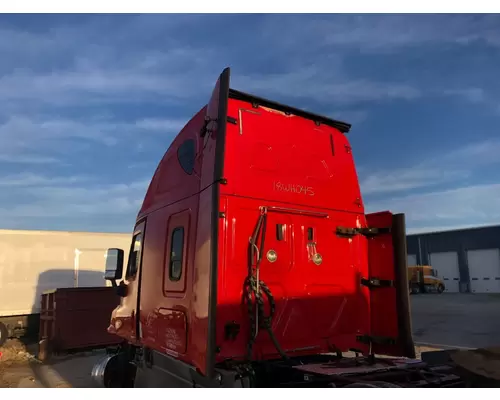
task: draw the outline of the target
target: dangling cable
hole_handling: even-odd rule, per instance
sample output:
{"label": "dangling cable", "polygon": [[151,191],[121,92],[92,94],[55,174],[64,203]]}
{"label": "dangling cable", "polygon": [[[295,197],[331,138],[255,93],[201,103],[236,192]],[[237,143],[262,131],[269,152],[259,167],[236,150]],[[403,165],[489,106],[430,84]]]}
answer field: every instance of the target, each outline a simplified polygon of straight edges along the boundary
{"label": "dangling cable", "polygon": [[[245,289],[247,296],[248,311],[250,320],[249,335],[249,341],[247,345],[247,358],[250,362],[252,358],[253,347],[258,332],[261,327],[265,328],[269,335],[277,351],[284,360],[290,360],[281,347],[272,329],[272,319],[275,313],[276,307],[272,293],[268,286],[259,278],[260,266],[262,255],[264,251],[265,237],[267,225],[267,209],[263,207],[252,236],[250,238],[249,252],[248,275],[245,281]],[[264,293],[269,304],[270,312],[268,316],[265,315],[264,306],[264,300],[261,291]],[[260,235],[260,246],[256,245]],[[256,259],[255,266],[252,264]],[[257,303],[255,306],[254,301]]]}

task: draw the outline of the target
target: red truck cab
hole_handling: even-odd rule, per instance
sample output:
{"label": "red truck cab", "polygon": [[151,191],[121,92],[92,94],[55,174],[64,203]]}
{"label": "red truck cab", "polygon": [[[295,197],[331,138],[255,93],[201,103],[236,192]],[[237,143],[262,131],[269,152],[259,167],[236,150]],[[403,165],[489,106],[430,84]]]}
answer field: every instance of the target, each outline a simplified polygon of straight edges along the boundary
{"label": "red truck cab", "polygon": [[[302,364],[328,353],[341,354],[350,350],[370,356],[377,354],[414,357],[414,349],[411,333],[406,268],[406,249],[404,216],[383,212],[365,215],[351,147],[347,138],[348,124],[230,89],[228,68],[219,77],[209,101],[185,126],[170,145],[153,176],[137,218],[127,265],[122,269],[123,254],[116,248],[108,252],[106,277],[112,280],[122,298],[120,306],[112,313],[109,331],[123,338],[124,344],[113,364],[115,370],[129,370],[132,382],[115,384],[122,386],[239,386],[245,380],[250,386],[269,385],[275,378],[273,366]],[[97,375],[111,369],[110,357],[97,368]]]}

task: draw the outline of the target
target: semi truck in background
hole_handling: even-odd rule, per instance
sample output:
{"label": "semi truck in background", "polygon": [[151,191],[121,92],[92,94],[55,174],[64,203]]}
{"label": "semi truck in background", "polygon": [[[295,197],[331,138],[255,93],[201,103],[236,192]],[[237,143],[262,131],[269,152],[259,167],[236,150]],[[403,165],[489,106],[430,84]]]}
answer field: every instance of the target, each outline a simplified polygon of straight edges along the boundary
{"label": "semi truck in background", "polygon": [[0,230],[0,346],[10,337],[26,335],[36,336],[38,332],[41,296],[45,291],[62,288],[111,286],[105,279],[102,266],[105,259],[106,251],[109,247],[121,247],[126,249],[130,242],[130,234],[20,230]]}
{"label": "semi truck in background", "polygon": [[111,316],[108,330],[124,340],[95,365],[92,374],[98,384],[107,387],[353,387],[455,386],[463,383],[447,366],[435,367],[415,358],[410,318],[405,224],[404,215],[389,212],[365,213],[352,152],[346,135],[351,125],[229,88],[230,73],[228,68],[221,73],[209,101],[181,130],[169,147],[152,178],[134,227],[128,262],[122,248],[108,249],[105,274],[122,300]]}
{"label": "semi truck in background", "polygon": [[437,271],[430,266],[426,265],[412,265],[408,267],[408,278],[410,293],[414,294],[425,293],[443,293],[445,289],[444,281],[439,278]]}

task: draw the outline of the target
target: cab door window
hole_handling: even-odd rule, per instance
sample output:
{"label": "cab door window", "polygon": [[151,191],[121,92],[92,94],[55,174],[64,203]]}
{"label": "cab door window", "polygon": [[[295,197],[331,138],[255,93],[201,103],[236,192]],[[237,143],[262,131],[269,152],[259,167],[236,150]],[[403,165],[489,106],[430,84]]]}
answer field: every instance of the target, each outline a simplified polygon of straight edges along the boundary
{"label": "cab door window", "polygon": [[141,261],[142,257],[142,248],[143,236],[142,232],[137,232],[133,237],[126,273],[126,279],[129,280],[134,279],[140,266]]}
{"label": "cab door window", "polygon": [[176,282],[180,280],[182,275],[183,258],[184,240],[184,227],[178,227],[173,230],[171,237],[170,263],[169,266],[169,279]]}
{"label": "cab door window", "polygon": [[188,250],[189,246],[188,239],[189,235],[190,211],[186,210],[179,213],[173,214],[169,219],[166,238],[165,249],[163,289],[165,296],[178,296],[185,292],[186,288],[188,257]]}

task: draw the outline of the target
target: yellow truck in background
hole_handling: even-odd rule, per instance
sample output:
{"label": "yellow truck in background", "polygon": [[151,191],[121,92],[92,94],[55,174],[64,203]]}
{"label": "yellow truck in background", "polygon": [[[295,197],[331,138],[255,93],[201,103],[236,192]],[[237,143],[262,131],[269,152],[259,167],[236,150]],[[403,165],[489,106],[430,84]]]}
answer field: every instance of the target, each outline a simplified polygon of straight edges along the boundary
{"label": "yellow truck in background", "polygon": [[442,293],[445,289],[444,282],[439,278],[435,269],[428,265],[417,265],[413,266],[408,266],[408,270],[409,288],[411,294],[426,293],[433,293],[431,292]]}

